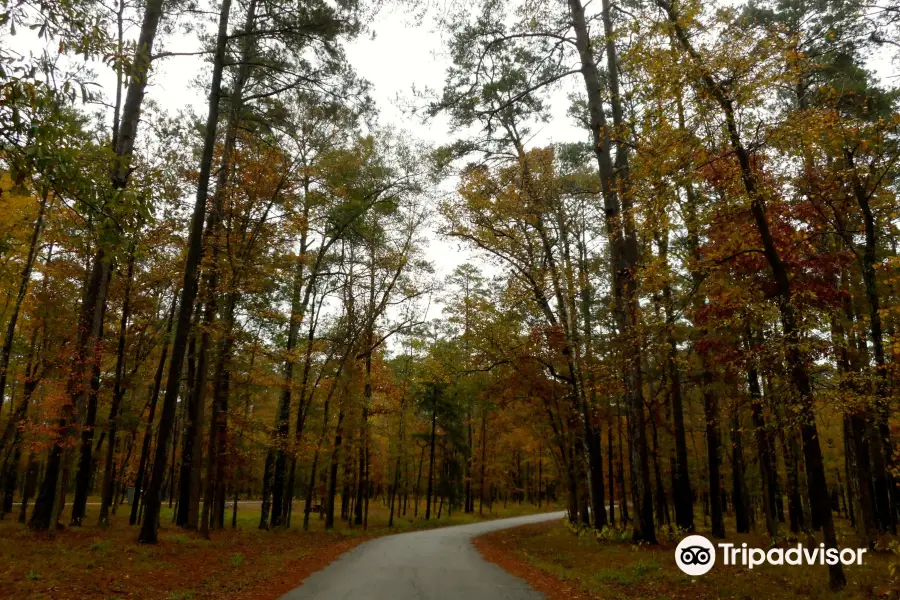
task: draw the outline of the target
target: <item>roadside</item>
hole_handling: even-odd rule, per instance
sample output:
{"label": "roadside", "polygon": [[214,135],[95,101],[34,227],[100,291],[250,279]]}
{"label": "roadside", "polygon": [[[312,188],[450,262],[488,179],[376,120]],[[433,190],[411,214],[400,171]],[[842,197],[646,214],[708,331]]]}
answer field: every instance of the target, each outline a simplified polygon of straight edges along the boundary
{"label": "roadside", "polygon": [[84,527],[59,529],[56,541],[47,540],[46,534],[33,532],[10,516],[0,522],[0,598],[59,599],[101,599],[130,598],[153,600],[267,600],[276,598],[301,584],[305,578],[366,539],[392,533],[471,523],[545,511],[528,504],[493,507],[494,511],[485,510],[484,516],[444,511],[441,519],[422,520],[423,504],[416,519],[412,505],[405,516],[395,517],[393,529],[387,528],[389,510],[376,502],[370,505],[368,530],[339,521],[334,531],[324,532],[324,522],[315,514],[311,516],[309,532],[302,532],[302,512],[295,512],[291,529],[284,531],[262,531],[258,529],[260,504],[250,501],[238,503],[237,529],[231,529],[231,508],[227,512],[226,530],[213,532],[210,541],[172,525],[172,509],[164,509],[161,516],[160,543],[155,546],[137,545],[136,540],[138,529],[128,525],[128,506],[122,504],[108,529],[95,526],[97,506],[90,502]]}
{"label": "roadside", "polygon": [[[678,540],[667,541],[655,547],[640,546],[627,541],[599,541],[590,535],[576,536],[561,520],[494,532],[475,539],[475,545],[485,558],[521,578],[546,595],[549,600],[578,600],[632,598],[664,599],[763,598],[769,599],[824,598],[847,599],[900,598],[900,583],[891,573],[891,564],[900,560],[898,556],[890,552],[868,553],[863,565],[846,567],[848,586],[843,592],[829,592],[825,566],[760,566],[751,571],[745,568],[724,566],[718,563],[707,575],[692,578],[682,573],[675,564],[673,553]],[[758,535],[730,535],[728,541],[739,545],[745,541],[751,546],[764,544]]]}

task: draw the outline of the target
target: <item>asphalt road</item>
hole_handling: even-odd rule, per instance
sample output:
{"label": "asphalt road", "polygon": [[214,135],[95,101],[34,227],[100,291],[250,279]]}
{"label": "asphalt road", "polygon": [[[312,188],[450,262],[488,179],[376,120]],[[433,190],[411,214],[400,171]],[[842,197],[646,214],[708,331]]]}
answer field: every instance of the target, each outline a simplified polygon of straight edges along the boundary
{"label": "asphalt road", "polygon": [[545,596],[530,588],[526,582],[509,574],[499,567],[484,560],[471,542],[471,538],[496,530],[561,518],[565,513],[557,512],[498,520],[381,537],[361,544],[322,570],[310,576],[303,585],[283,596],[281,600],[538,600]]}

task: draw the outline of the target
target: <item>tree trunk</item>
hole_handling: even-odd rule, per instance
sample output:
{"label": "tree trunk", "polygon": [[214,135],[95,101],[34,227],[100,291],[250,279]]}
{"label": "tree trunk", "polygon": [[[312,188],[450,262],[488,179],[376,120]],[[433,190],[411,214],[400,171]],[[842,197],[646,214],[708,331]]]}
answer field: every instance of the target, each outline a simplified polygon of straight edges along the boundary
{"label": "tree trunk", "polygon": [[656,519],[659,524],[669,525],[670,521],[668,511],[668,506],[660,462],[660,449],[659,445],[655,411],[651,410],[652,443],[655,492],[655,501]]}
{"label": "tree trunk", "polygon": [[614,467],[613,430],[613,426],[611,421],[607,430],[608,465],[609,483],[609,521],[611,526],[615,528],[615,492]]}
{"label": "tree trunk", "polygon": [[[486,454],[487,440],[486,436],[487,432],[487,409],[483,408],[482,414],[481,435],[481,456],[480,473],[479,496],[479,515],[483,516],[483,508],[485,496],[485,481],[486,459]],[[417,484],[417,491],[418,489],[418,482]]]}
{"label": "tree trunk", "polygon": [[[175,311],[174,298],[173,304],[168,317],[166,337],[154,377],[150,401],[148,418],[143,438],[138,469],[135,481],[136,488],[131,507],[129,519],[129,524],[134,526],[137,522],[137,514],[139,502],[147,503],[146,493],[143,488],[146,478],[146,471],[149,459],[153,425],[161,387],[164,370],[169,348],[169,339]],[[161,468],[165,468],[165,459]],[[160,451],[157,447],[157,458]]]}
{"label": "tree trunk", "polygon": [[[405,448],[404,429],[406,402],[406,387],[404,387],[400,401],[400,408],[398,434],[398,445],[393,484],[391,488],[390,508],[388,528],[392,528],[395,512],[395,500],[397,496],[399,484],[401,467],[401,458],[403,458]],[[470,500],[468,496],[471,495],[471,475],[470,468],[466,468],[469,475],[469,486],[466,500],[467,506]],[[410,357],[407,357],[404,373],[404,378],[409,376]],[[470,417],[469,430],[469,451],[470,457],[472,444],[471,437],[472,427]],[[468,465],[471,466],[471,459]]]}
{"label": "tree trunk", "polygon": [[[295,432],[294,447],[299,448],[304,428],[306,416],[315,391],[318,386],[318,378],[313,382],[312,390],[307,393],[310,384],[309,379],[312,366],[312,351],[318,317],[310,319],[303,373],[301,381],[300,394]],[[297,460],[296,455],[291,458],[291,466],[285,493],[285,505],[289,511],[292,504]],[[322,440],[317,441],[317,453],[320,448]],[[303,521],[307,521],[306,514]],[[318,310],[322,310],[320,305]],[[313,473],[312,478],[316,477]]]}
{"label": "tree trunk", "polygon": [[[713,537],[721,538],[725,537],[720,469],[720,460],[721,442],[719,437],[718,398],[713,387],[714,377],[709,363],[710,359],[705,351],[697,351],[701,372],[700,377],[702,389],[703,406],[707,447],[708,497]],[[687,243],[692,256],[699,264],[701,259],[698,227],[696,221],[697,201],[692,186],[688,186],[688,204],[685,211],[685,218],[688,232]],[[699,335],[704,336],[710,335],[697,317],[707,305],[707,299],[703,293],[695,293],[693,300],[693,317],[692,322]],[[693,268],[690,274],[695,289],[699,289],[704,279],[704,273]],[[680,117],[684,111],[679,110]]]}
{"label": "tree trunk", "polygon": [[26,294],[38,247],[38,243],[48,199],[49,190],[45,189],[42,195],[29,243],[29,249],[21,271],[18,290],[7,325],[3,346],[0,352],[0,415],[2,410],[12,347],[19,313]]}
{"label": "tree trunk", "polygon": [[[750,363],[747,370],[748,388],[750,397],[752,418],[757,446],[763,498],[763,506],[765,514],[768,537],[773,540],[777,538],[777,521],[776,500],[775,461],[770,451],[769,434],[767,430],[762,404],[762,396],[760,388],[757,369],[755,363]],[[752,341],[748,331],[747,341],[748,351],[752,350]]]}
{"label": "tree trunk", "polygon": [[[323,420],[322,429],[315,448],[310,474],[310,478],[305,500],[304,513],[303,530],[308,532],[309,522],[309,517],[311,510],[312,502],[318,474],[318,462],[322,446],[326,437],[329,419],[330,401],[337,387],[335,384],[330,387],[323,404]],[[339,367],[335,379],[336,382],[342,372],[343,362]],[[339,410],[339,429],[343,419],[343,409]],[[332,526],[333,524],[333,502],[332,504]]]}
{"label": "tree trunk", "polygon": [[415,489],[415,498],[414,517],[417,517],[420,503],[420,488],[425,451],[426,446],[422,446],[420,454],[419,466],[418,467],[418,472]]}
{"label": "tree trunk", "polygon": [[342,441],[342,428],[344,416],[343,401],[339,410],[333,451],[330,466],[330,472],[326,502],[325,530],[333,529],[334,525],[334,513],[337,475],[340,452]]}
{"label": "tree trunk", "polygon": [[[307,249],[306,230],[303,230],[292,290],[291,301],[291,313],[289,318],[288,333],[285,348],[286,355],[282,369],[283,384],[277,416],[275,431],[275,455],[273,485],[272,526],[279,526],[283,519],[285,491],[286,466],[287,462],[286,451],[293,390],[293,375],[295,363],[293,356],[297,343],[300,327],[305,316],[305,302],[301,304],[301,293],[303,285],[304,262]],[[311,288],[311,282],[307,287]],[[299,410],[303,410],[302,405]]]}
{"label": "tree trunk", "polygon": [[[468,449],[465,463],[464,482],[464,512],[469,513],[474,512],[474,499],[472,483],[473,473],[473,457],[474,429],[472,423],[473,418],[472,411],[472,398],[467,398],[467,417],[466,421]],[[464,339],[467,339],[468,335],[464,334]]]}
{"label": "tree trunk", "polygon": [[[274,468],[275,454],[272,452],[268,452],[265,460],[263,476],[263,483],[260,520],[257,529],[264,530],[269,530],[269,517],[272,499],[272,488],[274,476]],[[316,460],[314,460],[314,469],[315,465]]]}
{"label": "tree trunk", "polygon": [[[75,491],[70,522],[70,526],[81,526],[84,517],[92,472],[92,463],[93,441],[95,429],[99,389],[100,385],[100,360],[101,344],[103,333],[103,322],[106,308],[105,303],[101,306],[100,325],[96,345],[96,356],[92,362],[90,386],[87,399],[87,408],[81,434],[81,444],[75,484]],[[107,287],[111,276],[111,269],[107,274]]]}
{"label": "tree trunk", "polygon": [[432,418],[429,449],[429,466],[426,497],[426,512],[425,519],[429,521],[431,514],[431,504],[433,488],[433,482],[435,451],[436,428],[437,416],[438,384],[434,383],[432,391],[433,396],[432,413]]}
{"label": "tree trunk", "polygon": [[234,317],[237,298],[235,292],[231,292],[228,296],[222,321],[222,338],[215,365],[213,383],[213,395],[208,442],[207,465],[203,506],[200,524],[201,535],[208,538],[210,529],[220,529],[224,523],[224,486],[227,425],[228,396],[230,385],[230,375],[229,366],[233,344]]}
{"label": "tree trunk", "polygon": [[[629,213],[631,206],[629,186],[627,145],[617,143],[615,170],[611,160],[611,141],[603,107],[602,92],[595,56],[588,30],[583,6],[580,0],[567,0],[576,35],[575,43],[579,54],[586,91],[595,154],[598,161],[608,237],[610,241],[610,257],[613,283],[614,315],[623,339],[622,347],[625,358],[624,388],[628,421],[632,491],[632,501],[637,512],[633,534],[635,541],[656,542],[650,486],[649,460],[646,439],[639,343],[637,337],[637,326],[639,319],[635,277],[638,255],[638,248],[633,219]],[[618,87],[618,67],[608,1],[604,0],[603,9],[610,90],[615,127],[622,125],[623,116]]]}
{"label": "tree trunk", "polygon": [[733,410],[731,434],[732,448],[732,481],[733,485],[732,502],[735,516],[737,533],[750,533],[750,514],[749,497],[747,493],[744,470],[743,443],[743,436],[739,410],[736,405]]}
{"label": "tree trunk", "polygon": [[[196,334],[190,337],[187,352],[187,371],[186,375],[187,383],[182,401],[186,403],[186,420],[184,427],[179,478],[179,495],[176,525],[183,528],[196,529],[199,522],[200,471],[198,466],[201,460],[202,426],[204,407],[196,389],[199,382],[196,366]],[[200,311],[198,310],[195,317],[195,325],[199,321]]]}
{"label": "tree trunk", "polygon": [[587,243],[584,237],[585,226],[583,224],[578,241],[578,277],[581,299],[581,309],[583,325],[584,353],[588,402],[586,421],[589,445],[593,505],[594,527],[600,530],[608,524],[605,501],[602,447],[602,428],[597,424],[594,412],[598,406],[593,336],[593,292],[588,273]]}
{"label": "tree trunk", "polygon": [[[680,530],[690,532],[694,531],[693,508],[693,495],[688,467],[688,460],[684,419],[683,394],[680,373],[677,362],[678,356],[677,342],[674,331],[676,326],[676,309],[672,297],[671,285],[667,277],[663,289],[663,303],[666,331],[666,347],[665,367],[669,385],[669,397],[671,401],[672,419],[674,438],[672,473],[673,500],[676,525]],[[668,266],[668,230],[660,232],[657,237],[660,259]],[[696,205],[693,187],[688,184],[686,191],[688,204],[692,207]],[[679,126],[683,129],[683,111],[679,110]]]}
{"label": "tree trunk", "polygon": [[621,420],[621,415],[619,415],[615,421],[617,426],[618,458],[618,462],[617,477],[622,500],[621,508],[622,516],[622,527],[626,527],[630,520],[628,506],[626,491],[625,471],[624,467],[625,461],[625,455],[623,451],[622,431]]}
{"label": "tree trunk", "polygon": [[[3,483],[2,496],[0,503],[0,519],[4,514],[12,511],[13,497],[18,477],[18,471],[22,453],[23,434],[29,405],[38,383],[37,372],[37,329],[32,335],[28,358],[25,370],[25,380],[22,399],[9,419],[4,434],[4,440],[8,440],[11,445],[3,469],[0,479]],[[23,506],[27,503],[27,499],[23,497]],[[26,488],[28,479],[26,474]]]}
{"label": "tree trunk", "polygon": [[[114,471],[116,440],[118,424],[118,413],[125,391],[123,380],[125,361],[125,355],[126,337],[131,308],[131,290],[134,269],[136,245],[136,239],[132,239],[127,266],[122,313],[119,326],[112,402],[108,418],[108,432],[107,450],[104,465],[104,472],[101,487],[101,504],[99,513],[98,524],[102,527],[109,526],[109,510],[113,501],[114,489]],[[175,301],[173,296],[173,306]]]}
{"label": "tree trunk", "polygon": [[710,512],[713,538],[725,538],[723,511],[721,499],[720,460],[719,451],[720,447],[717,399],[712,389],[712,373],[705,368],[707,358],[702,357],[704,370],[703,377],[703,399],[708,461]]}
{"label": "tree trunk", "polygon": [[[356,497],[354,507],[355,511],[352,520],[354,525],[362,525],[363,519],[363,508],[364,494],[367,488],[366,471],[366,445],[367,447],[366,431],[368,416],[368,408],[363,406],[361,412],[359,443],[358,454],[358,484],[356,487]],[[366,385],[369,395],[371,392],[370,383],[367,380]]]}
{"label": "tree trunk", "polygon": [[871,195],[865,188],[857,173],[853,153],[848,148],[845,152],[845,159],[850,172],[854,194],[863,216],[865,231],[865,246],[860,262],[869,312],[869,333],[871,338],[876,371],[876,386],[877,404],[875,410],[877,435],[874,441],[881,447],[876,456],[882,459],[879,463],[873,464],[875,493],[879,520],[882,530],[896,534],[896,516],[894,508],[896,501],[891,501],[890,495],[897,493],[891,473],[893,452],[888,424],[889,406],[889,386],[884,347],[876,266],[878,262],[877,253],[877,228],[870,202]]}
{"label": "tree trunk", "polygon": [[[870,415],[868,410],[851,407],[843,415],[843,427],[845,447],[845,460],[848,467],[848,482],[856,493],[850,495],[857,497],[856,512],[851,511],[850,517],[863,546],[869,546],[876,535],[877,504],[873,496],[873,481],[870,461],[871,457],[867,421]],[[831,319],[831,332],[836,364],[841,378],[840,387],[849,392],[857,394],[864,391],[857,389],[855,381],[863,365],[858,350],[852,340],[848,343],[846,332],[840,315],[835,313]],[[854,313],[849,297],[843,301],[844,316],[852,325]],[[846,275],[842,272],[840,285],[836,286],[839,290],[846,284]]]}
{"label": "tree trunk", "polygon": [[28,503],[35,491],[37,485],[39,473],[39,465],[35,458],[33,449],[29,454],[26,471],[21,503],[18,518],[18,522],[22,524],[26,524],[26,519]]}

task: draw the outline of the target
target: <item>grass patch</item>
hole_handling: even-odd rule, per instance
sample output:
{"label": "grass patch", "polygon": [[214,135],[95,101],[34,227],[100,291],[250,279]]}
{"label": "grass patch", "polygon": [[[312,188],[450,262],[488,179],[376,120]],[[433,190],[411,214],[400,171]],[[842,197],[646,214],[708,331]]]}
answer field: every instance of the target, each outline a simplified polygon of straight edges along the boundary
{"label": "grass patch", "polygon": [[194,537],[190,537],[184,534],[174,535],[173,540],[174,542],[180,545],[189,546],[195,546],[201,541]]}
{"label": "grass patch", "polygon": [[639,560],[633,567],[634,574],[639,578],[642,578],[650,574],[655,573],[661,570],[661,565],[653,560]]}
{"label": "grass patch", "polygon": [[615,584],[624,586],[629,585],[634,581],[631,574],[621,570],[611,569],[601,571],[595,575],[593,579],[602,584]]}

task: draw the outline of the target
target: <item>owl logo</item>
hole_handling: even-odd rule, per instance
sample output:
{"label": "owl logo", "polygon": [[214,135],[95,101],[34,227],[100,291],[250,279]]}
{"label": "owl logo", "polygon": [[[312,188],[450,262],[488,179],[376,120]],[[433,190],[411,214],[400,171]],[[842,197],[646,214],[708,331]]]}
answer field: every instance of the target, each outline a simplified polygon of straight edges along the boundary
{"label": "owl logo", "polygon": [[675,549],[675,558],[677,566],[685,573],[692,576],[697,576],[705,574],[714,566],[716,555],[714,546],[706,537],[699,535],[692,535],[683,539]]}

